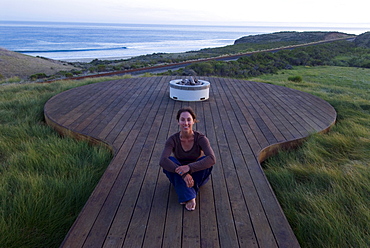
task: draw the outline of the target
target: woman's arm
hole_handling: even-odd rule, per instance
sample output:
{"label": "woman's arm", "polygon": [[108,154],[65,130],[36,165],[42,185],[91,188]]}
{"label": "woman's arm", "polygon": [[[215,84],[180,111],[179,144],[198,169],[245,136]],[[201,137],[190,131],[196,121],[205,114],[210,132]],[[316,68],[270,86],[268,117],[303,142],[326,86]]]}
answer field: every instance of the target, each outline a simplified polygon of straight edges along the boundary
{"label": "woman's arm", "polygon": [[170,172],[175,173],[175,169],[179,166],[171,160],[168,158],[171,156],[175,143],[172,137],[171,137],[169,138],[168,138],[165,144],[165,146],[160,159],[160,163],[159,163],[162,168]]}
{"label": "woman's arm", "polygon": [[214,153],[214,152],[207,137],[205,136],[203,136],[199,138],[198,143],[202,150],[205,156],[205,158],[189,164],[188,165],[190,168],[190,173],[194,173],[194,172],[206,169],[211,167],[216,163],[216,159]]}

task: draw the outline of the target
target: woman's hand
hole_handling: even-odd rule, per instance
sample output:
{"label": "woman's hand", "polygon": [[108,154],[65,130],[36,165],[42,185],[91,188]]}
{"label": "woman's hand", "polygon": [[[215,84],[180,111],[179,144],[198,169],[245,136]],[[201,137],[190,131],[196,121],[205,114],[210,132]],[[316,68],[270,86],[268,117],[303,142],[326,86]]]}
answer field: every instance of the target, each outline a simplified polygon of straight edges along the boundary
{"label": "woman's hand", "polygon": [[187,187],[191,188],[192,187],[194,186],[194,181],[191,175],[189,174],[185,174],[187,175],[183,178],[187,185]]}
{"label": "woman's hand", "polygon": [[188,165],[184,165],[182,166],[178,166],[175,170],[175,172],[181,176],[185,175],[186,173],[190,171],[190,167]]}
{"label": "woman's hand", "polygon": [[[187,165],[182,165],[184,166],[180,166],[175,169],[175,172],[181,176],[182,176],[184,180],[189,188],[194,186],[194,182],[192,176],[189,174],[185,174],[188,173],[190,171],[190,167]],[[184,177],[183,175],[185,175]]]}

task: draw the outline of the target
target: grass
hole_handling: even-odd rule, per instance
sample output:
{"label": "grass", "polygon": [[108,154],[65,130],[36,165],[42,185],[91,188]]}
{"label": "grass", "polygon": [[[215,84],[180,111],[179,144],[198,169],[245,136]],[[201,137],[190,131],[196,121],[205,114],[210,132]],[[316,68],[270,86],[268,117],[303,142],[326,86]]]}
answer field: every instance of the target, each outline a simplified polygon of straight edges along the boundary
{"label": "grass", "polygon": [[[337,123],[328,134],[324,135],[317,134],[312,136],[298,149],[292,152],[282,152],[278,155],[267,160],[263,165],[266,174],[302,247],[370,247],[370,103],[370,69],[334,67],[299,67],[294,70],[284,71],[276,75],[266,75],[252,80],[276,84],[297,89],[319,96],[334,106],[338,113]],[[304,81],[295,83],[287,79],[293,76],[301,76]]]}
{"label": "grass", "polygon": [[105,146],[92,146],[85,142],[75,140],[67,137],[62,138],[43,122],[43,107],[46,101],[54,95],[70,88],[108,79],[92,79],[81,81],[67,81],[48,84],[10,84],[0,86],[0,234],[0,247],[59,247],[66,234],[94,188],[112,157],[111,153]]}
{"label": "grass", "polygon": [[[251,80],[276,84],[304,91],[319,96],[333,105],[338,113],[338,122],[327,135],[313,135],[296,151],[282,152],[266,161],[263,165],[267,176],[302,247],[370,247],[370,167],[370,69],[332,67],[298,67],[293,70],[283,71],[276,75],[266,75]],[[43,106],[48,99],[59,92],[84,84],[92,83],[92,80],[77,82],[68,82],[48,84],[0,85],[0,221],[0,247],[55,247],[59,246],[111,158],[109,151],[99,146],[90,147],[87,143],[67,138],[62,138],[43,123]],[[300,76],[303,80],[299,82],[288,81],[288,77]],[[101,81],[109,79],[94,79]]]}
{"label": "grass", "polygon": [[5,79],[1,76],[1,73],[0,76],[0,87],[3,84],[19,83],[23,82],[22,81],[22,79],[20,79],[20,78],[16,76]]}

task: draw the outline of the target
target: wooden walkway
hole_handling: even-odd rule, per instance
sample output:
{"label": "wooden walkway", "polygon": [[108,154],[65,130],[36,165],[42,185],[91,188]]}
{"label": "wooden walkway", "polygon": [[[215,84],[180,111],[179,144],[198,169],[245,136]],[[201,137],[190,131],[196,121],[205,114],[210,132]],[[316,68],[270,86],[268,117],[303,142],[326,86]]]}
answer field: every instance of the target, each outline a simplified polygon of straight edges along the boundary
{"label": "wooden walkway", "polygon": [[[249,247],[271,248],[276,247],[300,247],[263,172],[260,162],[280,146],[289,145],[313,133],[327,130],[335,122],[336,112],[328,103],[314,96],[298,91],[273,85],[232,79],[200,77],[211,82],[210,99],[203,102],[180,102],[169,99],[168,82],[174,77],[150,77],[125,79],[78,87],[62,93],[50,99],[45,106],[45,115],[47,122],[59,131],[68,134],[102,141],[113,148],[115,155],[85,206],[67,235],[61,247]],[[211,179],[201,190],[197,199],[197,211],[189,212],[178,204],[176,193],[159,167],[159,160],[165,141],[170,134],[179,131],[175,117],[178,108],[189,105],[194,108],[200,121],[194,128],[206,134],[209,139],[217,157]]]}

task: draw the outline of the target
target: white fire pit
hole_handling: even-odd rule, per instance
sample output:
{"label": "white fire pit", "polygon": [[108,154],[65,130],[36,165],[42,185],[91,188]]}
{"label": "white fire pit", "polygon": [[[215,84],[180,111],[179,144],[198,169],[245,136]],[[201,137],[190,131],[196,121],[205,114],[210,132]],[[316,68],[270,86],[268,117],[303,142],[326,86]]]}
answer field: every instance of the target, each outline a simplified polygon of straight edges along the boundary
{"label": "white fire pit", "polygon": [[188,79],[179,79],[173,80],[169,82],[170,90],[170,98],[180,101],[203,101],[208,99],[209,97],[209,92],[210,84],[208,81],[200,80],[195,80],[192,78]]}

